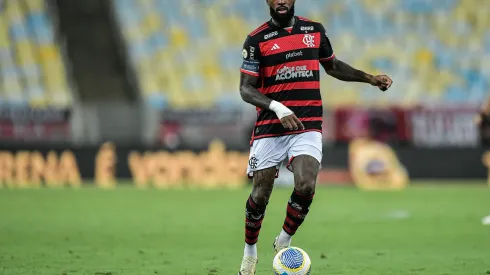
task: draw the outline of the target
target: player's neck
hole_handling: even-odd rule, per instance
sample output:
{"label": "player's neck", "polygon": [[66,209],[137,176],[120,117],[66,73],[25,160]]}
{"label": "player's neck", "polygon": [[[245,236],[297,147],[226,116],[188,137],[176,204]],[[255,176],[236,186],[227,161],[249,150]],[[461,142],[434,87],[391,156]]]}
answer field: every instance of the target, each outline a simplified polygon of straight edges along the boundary
{"label": "player's neck", "polygon": [[288,22],[284,23],[279,23],[278,21],[273,18],[272,17],[272,22],[275,26],[279,27],[284,28],[292,27],[295,23],[296,18],[293,16]]}

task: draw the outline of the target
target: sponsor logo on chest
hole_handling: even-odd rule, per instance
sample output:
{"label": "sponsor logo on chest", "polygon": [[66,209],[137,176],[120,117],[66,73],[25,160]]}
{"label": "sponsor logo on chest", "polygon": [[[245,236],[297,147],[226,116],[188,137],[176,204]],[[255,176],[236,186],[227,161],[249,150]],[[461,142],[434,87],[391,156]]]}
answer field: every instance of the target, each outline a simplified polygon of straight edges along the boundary
{"label": "sponsor logo on chest", "polygon": [[301,65],[303,66],[294,66],[288,67],[290,66],[285,66],[281,68],[277,71],[276,77],[275,81],[282,80],[286,80],[303,77],[304,78],[308,78],[313,77],[313,73],[312,70],[308,70],[308,69],[306,65]]}
{"label": "sponsor logo on chest", "polygon": [[301,57],[303,56],[303,52],[301,51],[297,51],[299,52],[291,52],[287,54],[286,55],[286,60],[287,60],[294,57]]}

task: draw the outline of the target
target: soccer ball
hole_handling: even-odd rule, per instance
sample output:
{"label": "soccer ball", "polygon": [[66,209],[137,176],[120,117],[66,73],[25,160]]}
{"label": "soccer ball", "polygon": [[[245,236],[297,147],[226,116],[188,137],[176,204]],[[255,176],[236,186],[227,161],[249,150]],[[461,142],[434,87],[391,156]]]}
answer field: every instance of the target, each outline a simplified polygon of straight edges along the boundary
{"label": "soccer ball", "polygon": [[307,253],[303,250],[299,248],[295,247],[289,247],[282,250],[278,252],[273,261],[273,269],[275,275],[309,275],[311,268],[311,261]]}

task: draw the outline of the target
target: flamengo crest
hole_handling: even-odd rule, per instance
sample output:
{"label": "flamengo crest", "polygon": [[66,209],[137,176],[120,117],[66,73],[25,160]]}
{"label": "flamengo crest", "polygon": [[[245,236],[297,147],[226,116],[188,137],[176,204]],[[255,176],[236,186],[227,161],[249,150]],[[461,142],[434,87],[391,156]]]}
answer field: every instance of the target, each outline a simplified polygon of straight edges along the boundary
{"label": "flamengo crest", "polygon": [[314,35],[306,34],[305,33],[303,40],[303,42],[307,47],[312,48],[310,47],[315,47]]}

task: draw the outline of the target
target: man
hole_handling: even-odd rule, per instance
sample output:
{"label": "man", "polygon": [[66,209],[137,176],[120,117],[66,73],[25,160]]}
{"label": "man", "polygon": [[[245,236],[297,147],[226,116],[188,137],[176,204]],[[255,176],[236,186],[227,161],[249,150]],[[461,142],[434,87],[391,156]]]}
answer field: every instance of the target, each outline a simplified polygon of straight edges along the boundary
{"label": "man", "polygon": [[288,168],[294,173],[294,189],[287,206],[287,212],[282,230],[274,242],[274,249],[277,251],[290,245],[292,237],[307,215],[314,196],[316,180],[322,157],[322,105],[319,78],[320,72],[319,63],[329,75],[344,81],[366,82],[385,91],[391,86],[392,80],[385,75],[373,76],[352,68],[335,57],[330,43],[323,25],[294,15],[295,0],[266,0],[272,19],[264,24],[248,35],[243,48],[243,63],[241,69],[240,92],[243,100],[257,107],[258,117],[252,137],[249,163],[247,173],[254,178],[252,191],[246,203],[245,246],[243,260],[239,271],[239,275],[251,275],[255,273],[258,258],[256,244],[279,165],[287,157],[289,161]]}
{"label": "man", "polygon": [[489,98],[484,101],[484,102],[479,113],[475,116],[475,122],[480,132],[480,139],[481,145],[488,146],[490,143],[490,98]]}

